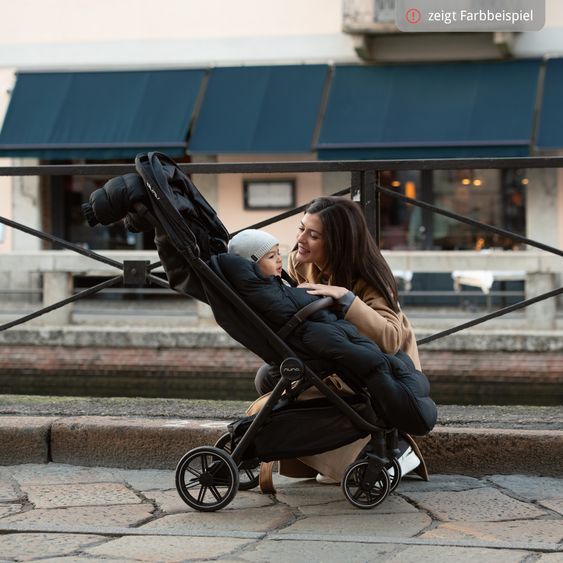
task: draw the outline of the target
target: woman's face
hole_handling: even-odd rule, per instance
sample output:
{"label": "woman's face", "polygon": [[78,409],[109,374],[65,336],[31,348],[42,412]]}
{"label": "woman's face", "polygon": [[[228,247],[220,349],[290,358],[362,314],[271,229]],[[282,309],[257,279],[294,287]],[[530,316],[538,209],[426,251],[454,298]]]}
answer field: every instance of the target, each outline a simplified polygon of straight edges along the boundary
{"label": "woman's face", "polygon": [[326,263],[325,252],[325,245],[323,237],[323,227],[322,222],[318,214],[314,214],[306,213],[302,219],[297,236],[297,251],[296,260],[301,263],[313,263],[322,271]]}

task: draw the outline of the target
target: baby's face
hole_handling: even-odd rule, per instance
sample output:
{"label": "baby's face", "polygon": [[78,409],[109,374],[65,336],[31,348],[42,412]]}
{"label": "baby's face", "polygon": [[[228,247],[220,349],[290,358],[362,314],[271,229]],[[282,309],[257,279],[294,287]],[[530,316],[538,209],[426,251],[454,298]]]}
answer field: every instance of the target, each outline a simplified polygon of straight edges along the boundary
{"label": "baby's face", "polygon": [[282,271],[282,261],[281,256],[279,252],[279,245],[274,245],[257,263],[260,271],[263,276],[280,276]]}

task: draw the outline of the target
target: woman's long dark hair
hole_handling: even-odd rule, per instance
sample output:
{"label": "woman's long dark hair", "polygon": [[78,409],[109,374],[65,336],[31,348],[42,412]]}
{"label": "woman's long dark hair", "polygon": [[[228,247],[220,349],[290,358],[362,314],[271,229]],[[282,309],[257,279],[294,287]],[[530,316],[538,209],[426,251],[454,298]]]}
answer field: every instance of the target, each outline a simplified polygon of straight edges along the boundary
{"label": "woman's long dark hair", "polygon": [[322,235],[325,246],[325,254],[327,258],[326,271],[330,272],[332,284],[352,289],[356,281],[360,279],[377,289],[385,299],[387,303],[395,312],[399,312],[397,285],[391,270],[381,253],[373,237],[369,231],[363,212],[358,204],[346,198],[331,196],[315,198],[307,208],[306,213],[315,214],[320,217],[323,227]]}

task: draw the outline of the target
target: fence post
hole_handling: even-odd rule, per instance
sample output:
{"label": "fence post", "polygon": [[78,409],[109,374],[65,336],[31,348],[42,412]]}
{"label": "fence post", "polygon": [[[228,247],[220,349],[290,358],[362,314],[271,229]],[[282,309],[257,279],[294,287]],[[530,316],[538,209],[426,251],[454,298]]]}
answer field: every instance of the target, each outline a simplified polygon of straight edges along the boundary
{"label": "fence post", "polygon": [[[67,298],[71,296],[73,285],[72,274],[68,272],[45,272],[43,275],[43,307],[47,306]],[[42,322],[45,324],[50,324],[59,326],[71,323],[72,304],[71,303],[42,316]]]}
{"label": "fence post", "polygon": [[[545,330],[554,329],[556,324],[556,319],[557,299],[553,297],[526,307],[526,323],[529,328],[539,330]],[[556,289],[555,274],[534,272],[528,272],[526,276],[525,289],[527,299]]]}
{"label": "fence post", "polygon": [[359,196],[359,202],[361,206],[368,225],[368,229],[373,235],[379,247],[381,240],[380,217],[380,193],[375,189],[376,183],[376,172],[372,170],[352,172],[352,198],[355,199]]}
{"label": "fence post", "polygon": [[[434,246],[434,214],[430,209],[423,208],[421,211],[421,224],[424,230],[424,241],[423,246],[425,250],[431,250]],[[433,170],[421,170],[421,199],[427,203],[434,204],[433,177]]]}

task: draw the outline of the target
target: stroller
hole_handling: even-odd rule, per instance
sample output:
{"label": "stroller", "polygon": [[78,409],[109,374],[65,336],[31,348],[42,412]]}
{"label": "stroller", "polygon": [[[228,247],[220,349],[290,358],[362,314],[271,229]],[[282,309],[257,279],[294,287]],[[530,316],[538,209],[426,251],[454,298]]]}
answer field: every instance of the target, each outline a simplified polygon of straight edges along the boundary
{"label": "stroller", "polygon": [[[333,305],[332,298],[312,298],[311,302],[291,316],[284,325],[274,327],[235,292],[222,268],[229,235],[212,208],[189,179],[170,158],[161,153],[139,154],[135,161],[137,173],[111,179],[83,205],[83,212],[92,227],[97,223],[108,224],[124,219],[126,227],[133,232],[155,230],[157,248],[171,287],[210,305],[217,322],[229,335],[270,364],[279,367],[279,381],[258,412],[233,422],[214,446],[201,446],[190,450],[179,461],[175,474],[176,488],[184,502],[198,511],[216,511],[228,505],[239,490],[251,489],[259,485],[259,463],[313,455],[333,450],[362,438],[370,437],[358,458],[346,469],[342,478],[342,489],[345,497],[355,507],[367,509],[377,506],[398,486],[401,478],[398,425],[401,431],[421,435],[430,431],[436,420],[436,407],[428,395],[429,385],[424,375],[394,357],[389,357],[388,369],[377,375],[377,401],[349,371],[342,377],[355,394],[347,396],[340,395],[323,379],[328,373],[319,359],[311,356],[295,337],[296,329],[310,317]],[[299,401],[299,396],[313,385],[323,397]],[[386,398],[394,405],[385,410]]]}

